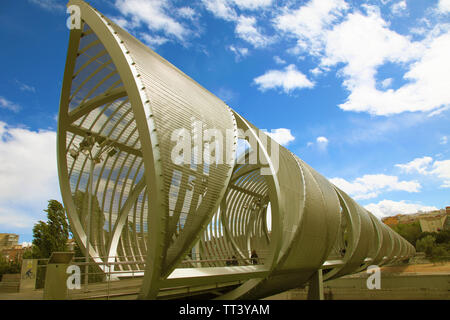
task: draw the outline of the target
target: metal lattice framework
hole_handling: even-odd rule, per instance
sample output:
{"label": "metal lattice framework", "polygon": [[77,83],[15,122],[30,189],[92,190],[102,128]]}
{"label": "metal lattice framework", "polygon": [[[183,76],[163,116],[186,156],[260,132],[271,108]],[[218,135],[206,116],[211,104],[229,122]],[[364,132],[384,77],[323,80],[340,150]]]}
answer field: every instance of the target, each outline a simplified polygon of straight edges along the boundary
{"label": "metal lattice framework", "polygon": [[[131,262],[117,267],[122,274],[142,272],[144,278],[141,290],[141,298],[155,298],[166,280],[183,270],[198,275],[191,278],[192,285],[198,280],[199,269],[204,275],[213,273],[222,279],[245,273],[246,281],[224,293],[221,298],[259,298],[303,285],[319,269],[324,269],[324,280],[363,270],[372,264],[380,265],[408,258],[416,252],[411,245],[292,153],[272,140],[215,96],[100,13],[81,0],[71,0],[68,5],[78,6],[81,16],[80,28],[71,30],[60,107],[58,133],[58,164],[61,192],[73,232],[79,245],[86,251],[88,197],[84,197],[89,191],[93,197],[89,254],[99,265],[105,260]],[[233,141],[223,164],[177,164],[170,159],[174,144],[171,133],[180,128],[191,129],[193,120],[200,120],[204,129],[214,129]],[[88,189],[90,160],[84,156],[70,157],[70,149],[82,143],[87,133],[100,142],[106,139],[119,152],[113,156],[107,155],[94,167],[92,189]],[[253,265],[249,253],[255,249],[261,261]],[[239,141],[247,140],[247,151],[242,154],[238,150]],[[238,266],[230,266],[227,260],[234,256],[240,261]],[[258,155],[256,163],[245,162],[253,155]],[[277,153],[271,152],[268,145],[276,147]]]}

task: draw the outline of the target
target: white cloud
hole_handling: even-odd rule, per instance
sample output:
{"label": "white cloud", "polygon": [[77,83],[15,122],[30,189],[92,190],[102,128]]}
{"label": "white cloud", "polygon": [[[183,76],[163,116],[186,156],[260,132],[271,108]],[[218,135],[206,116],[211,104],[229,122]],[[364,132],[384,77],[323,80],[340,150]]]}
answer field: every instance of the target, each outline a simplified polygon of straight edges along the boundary
{"label": "white cloud", "polygon": [[390,216],[393,216],[399,214],[409,214],[416,213],[420,211],[425,212],[436,210],[439,209],[433,206],[427,206],[420,204],[412,203],[408,203],[404,201],[383,200],[377,203],[372,203],[365,206],[365,208],[379,218]]}
{"label": "white cloud", "polygon": [[405,0],[402,0],[398,2],[393,4],[391,7],[391,12],[395,15],[400,16],[405,14],[407,9],[407,4]]}
{"label": "white cloud", "polygon": [[255,48],[264,47],[273,41],[270,38],[262,34],[260,30],[256,26],[256,17],[239,16],[236,27],[235,31],[238,36],[239,37],[253,45]]}
{"label": "white cloud", "polygon": [[175,37],[179,40],[183,40],[191,32],[187,28],[177,21],[172,18],[170,3],[162,0],[116,0],[115,5],[122,14],[124,16],[132,20],[126,25],[128,26],[135,27],[144,24],[149,29],[153,31],[160,31],[165,33],[166,35]]}
{"label": "white cloud", "polygon": [[47,206],[47,201],[51,199],[60,200],[59,186],[57,175],[56,148],[56,132],[40,130],[36,132],[24,128],[10,127],[5,123],[0,121],[0,230],[10,230],[14,228],[31,228],[36,221],[45,217],[43,211]]}
{"label": "white cloud", "polygon": [[273,0],[231,0],[241,9],[243,9],[252,10],[264,8],[269,6],[272,4]]}
{"label": "white cloud", "polygon": [[392,84],[393,80],[392,78],[388,78],[384,79],[381,83],[382,87],[385,89],[387,88]]}
{"label": "white cloud", "polygon": [[439,0],[438,7],[439,12],[446,14],[446,13],[450,13],[450,0]]}
{"label": "white cloud", "polygon": [[281,145],[285,146],[289,144],[291,142],[295,140],[295,138],[292,134],[290,129],[283,128],[279,128],[277,129],[272,129],[271,132],[267,132],[268,135],[277,142]]}
{"label": "white cloud", "polygon": [[274,56],[273,58],[276,64],[286,64],[286,61],[281,58],[278,56]]}
{"label": "white cloud", "polygon": [[235,59],[236,61],[240,61],[242,58],[246,57],[249,53],[249,52],[248,48],[242,47],[236,47],[232,45],[231,44],[228,48],[229,50],[235,54]]}
{"label": "white cloud", "polygon": [[327,148],[329,141],[326,137],[322,136],[321,136],[316,139],[316,141],[317,145],[320,150],[325,150]]}
{"label": "white cloud", "polygon": [[443,136],[442,138],[441,136],[440,143],[440,144],[444,145],[448,143],[448,138],[447,136]]}
{"label": "white cloud", "polygon": [[291,34],[297,38],[297,47],[298,51],[307,51],[313,54],[318,54],[321,50],[323,46],[323,41],[326,30],[337,20],[348,7],[347,3],[342,0],[312,0],[295,10],[288,8],[284,8],[283,12],[273,20],[275,27],[281,31]]}
{"label": "white cloud", "polygon": [[[274,41],[269,37],[264,35],[257,26],[257,22],[254,16],[239,15],[233,7],[233,3],[222,0],[201,0],[207,10],[214,14],[215,17],[223,19],[227,21],[233,22],[236,24],[235,28],[235,32],[238,37],[248,42],[256,48],[264,47]],[[246,2],[248,6],[252,6],[258,3],[262,4],[265,1],[258,1],[236,1],[242,6]]]}
{"label": "white cloud", "polygon": [[438,178],[443,180],[443,184],[440,186],[443,188],[450,188],[450,160],[445,160],[441,161],[435,161],[431,170],[430,173],[434,175]]}
{"label": "white cloud", "polygon": [[152,36],[148,34],[141,34],[140,36],[143,42],[147,44],[149,46],[153,48],[155,48],[169,41],[169,39],[159,36]]}
{"label": "white cloud", "polygon": [[351,196],[356,200],[375,198],[380,194],[384,192],[396,191],[419,192],[421,185],[416,181],[399,181],[398,177],[382,174],[375,174],[371,175],[366,175],[357,178],[351,182],[348,181],[342,178],[335,178],[329,179],[333,184],[340,188]]}
{"label": "white cloud", "polygon": [[184,7],[177,9],[177,11],[178,15],[186,19],[193,20],[194,20],[197,15],[196,11],[190,7]]}
{"label": "white cloud", "polygon": [[[421,42],[413,42],[407,37],[390,30],[388,23],[381,18],[379,11],[372,7],[367,7],[367,15],[358,12],[349,14],[344,22],[327,34],[325,51],[322,61],[322,65],[331,66],[344,62],[345,66],[341,71],[344,78],[343,84],[350,92],[346,102],[339,106],[344,110],[349,111],[366,112],[376,115],[388,115],[411,111],[431,112],[450,105],[450,79],[445,71],[450,69],[450,62],[448,58],[450,51],[450,30],[440,28],[425,40]],[[395,63],[408,68],[403,77],[407,82],[397,90],[390,89],[383,91],[376,88],[375,76],[379,67],[388,62]]]}
{"label": "white cloud", "polygon": [[283,70],[268,70],[265,74],[258,77],[254,79],[254,83],[259,86],[258,90],[265,91],[269,89],[282,88],[285,93],[288,93],[295,89],[312,88],[314,85],[302,72],[298,71],[295,65],[291,64]]}
{"label": "white cloud", "polygon": [[238,16],[234,9],[231,7],[229,2],[222,0],[202,0],[202,2],[206,9],[212,13],[217,17],[228,21],[236,21]]}
{"label": "white cloud", "polygon": [[430,157],[425,156],[421,158],[417,158],[405,164],[396,164],[395,166],[401,169],[403,172],[408,173],[417,172],[421,174],[427,174],[429,165],[432,163],[433,159]]}
{"label": "white cloud", "polygon": [[[285,8],[273,19],[274,27],[297,40],[297,46],[289,51],[294,54],[306,53],[320,58],[320,64],[309,71],[315,76],[321,73],[322,69],[336,66],[340,69],[337,74],[343,77],[343,85],[349,92],[347,100],[338,106],[345,111],[366,112],[375,115],[389,115],[407,112],[428,112],[431,117],[450,107],[450,83],[447,70],[450,70],[450,24],[437,24],[422,41],[412,41],[409,36],[402,35],[392,30],[389,23],[382,18],[378,7],[365,4],[361,6],[365,12],[355,9],[347,14],[349,7],[345,1],[312,0],[295,10]],[[404,84],[396,89],[390,89],[393,79],[389,78],[383,80],[377,88],[376,76],[379,68],[387,63],[397,64],[405,70],[403,76]],[[393,10],[398,13],[407,11],[406,0],[391,2]],[[444,2],[441,8],[446,8]]]}
{"label": "white cloud", "polygon": [[12,102],[1,96],[0,97],[0,108],[3,108],[16,112],[20,110],[20,106],[17,104]]}
{"label": "white cloud", "polygon": [[32,3],[37,5],[46,10],[51,11],[65,11],[66,9],[66,7],[60,1],[56,0],[28,0]]}
{"label": "white cloud", "polygon": [[430,157],[425,157],[421,158],[417,158],[408,163],[404,164],[397,164],[396,166],[402,169],[406,173],[418,173],[422,175],[434,176],[438,179],[442,180],[441,188],[450,188],[450,160],[435,161]]}

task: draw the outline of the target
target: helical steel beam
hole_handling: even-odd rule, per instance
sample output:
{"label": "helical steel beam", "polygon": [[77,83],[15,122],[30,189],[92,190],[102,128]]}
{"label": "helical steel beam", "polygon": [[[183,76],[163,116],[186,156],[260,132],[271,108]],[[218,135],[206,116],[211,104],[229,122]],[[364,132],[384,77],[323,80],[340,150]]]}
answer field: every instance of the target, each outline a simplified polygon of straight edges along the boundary
{"label": "helical steel beam", "polygon": [[[176,268],[219,268],[225,274],[236,272],[236,266],[249,266],[263,272],[222,294],[222,298],[239,299],[261,298],[305,284],[317,270],[322,269],[326,280],[363,270],[373,264],[380,265],[406,259],[415,253],[414,247],[295,155],[274,141],[218,98],[85,2],[72,0],[67,4],[79,14],[80,26],[71,30],[60,105],[58,128],[58,167],[61,192],[74,236],[83,251],[87,246],[87,218],[91,217],[91,234],[89,255],[99,266],[108,261],[130,262],[116,267],[122,276],[142,271],[143,279],[140,298],[156,298],[162,284]],[[93,190],[88,189],[90,159],[81,154],[74,157],[71,150],[80,146],[88,134],[100,144],[105,141],[118,151],[115,155],[109,153],[98,159],[93,172]],[[174,147],[188,134],[192,140],[189,162],[174,161]],[[214,152],[204,153],[197,148],[211,139],[217,147]],[[88,192],[93,196],[91,215],[87,213]],[[212,155],[216,157],[215,163],[205,161]],[[221,137],[227,142],[222,145],[217,137]],[[214,139],[206,135],[215,131]],[[174,140],[174,132],[181,133]],[[255,250],[258,258],[251,257]]]}

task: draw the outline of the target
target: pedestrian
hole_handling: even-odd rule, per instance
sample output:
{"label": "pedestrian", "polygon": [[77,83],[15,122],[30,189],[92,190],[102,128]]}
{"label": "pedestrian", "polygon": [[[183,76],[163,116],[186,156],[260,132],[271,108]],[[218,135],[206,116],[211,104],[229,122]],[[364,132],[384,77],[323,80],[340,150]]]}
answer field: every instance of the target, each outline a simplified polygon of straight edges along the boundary
{"label": "pedestrian", "polygon": [[255,249],[253,249],[251,253],[251,261],[253,265],[259,264],[258,263],[258,256]]}

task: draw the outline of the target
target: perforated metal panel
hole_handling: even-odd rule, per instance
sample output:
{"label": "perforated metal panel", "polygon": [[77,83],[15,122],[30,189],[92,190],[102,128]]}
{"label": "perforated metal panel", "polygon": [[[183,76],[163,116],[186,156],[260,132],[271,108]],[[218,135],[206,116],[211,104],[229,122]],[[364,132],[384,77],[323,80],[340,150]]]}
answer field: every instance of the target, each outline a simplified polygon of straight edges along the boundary
{"label": "perforated metal panel", "polygon": [[[222,268],[231,275],[235,266],[255,266],[255,275],[236,289],[226,293],[223,298],[259,298],[302,285],[329,260],[341,261],[325,271],[325,280],[362,270],[372,263],[382,264],[404,259],[414,254],[414,248],[298,157],[277,143],[229,107],[222,101],[125,31],[81,0],[70,0],[69,5],[79,5],[83,28],[71,32],[60,106],[58,134],[58,161],[61,191],[75,237],[84,251],[87,245],[88,192],[92,195],[90,256],[101,266],[104,261],[131,262],[118,267],[122,274],[141,272],[144,276],[141,298],[155,298],[161,285],[176,268]],[[72,158],[71,150],[78,147],[88,133],[100,142],[106,139],[119,151],[115,154],[106,154],[94,165],[92,190],[88,189],[91,161],[82,154]],[[204,137],[208,130],[228,139],[218,163],[207,163],[210,157]],[[191,136],[187,148],[192,151],[187,163],[174,160],[174,149],[179,141],[176,132]],[[237,155],[238,138],[247,140],[248,151]],[[267,276],[261,279],[261,269]]]}

